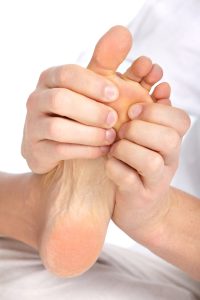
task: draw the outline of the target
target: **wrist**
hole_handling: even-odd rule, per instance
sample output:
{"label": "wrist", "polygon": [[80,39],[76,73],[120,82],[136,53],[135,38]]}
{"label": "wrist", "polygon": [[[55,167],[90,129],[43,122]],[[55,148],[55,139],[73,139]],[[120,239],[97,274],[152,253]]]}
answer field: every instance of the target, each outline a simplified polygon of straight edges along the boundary
{"label": "wrist", "polygon": [[170,196],[170,206],[168,212],[154,228],[148,232],[148,228],[145,235],[138,235],[138,241],[151,251],[165,260],[181,269],[195,279],[200,281],[200,271],[199,254],[200,250],[199,235],[200,217],[199,219],[200,211],[200,201],[195,197],[175,188],[170,188],[169,198]]}
{"label": "wrist", "polygon": [[131,237],[136,241],[146,247],[150,249],[157,248],[159,243],[162,243],[162,239],[166,238],[167,230],[168,216],[173,208],[175,204],[173,194],[174,192],[172,188],[170,187],[164,198],[159,201],[155,206],[151,207],[151,209],[143,212],[141,217],[139,215],[139,220],[137,225],[131,232]]}

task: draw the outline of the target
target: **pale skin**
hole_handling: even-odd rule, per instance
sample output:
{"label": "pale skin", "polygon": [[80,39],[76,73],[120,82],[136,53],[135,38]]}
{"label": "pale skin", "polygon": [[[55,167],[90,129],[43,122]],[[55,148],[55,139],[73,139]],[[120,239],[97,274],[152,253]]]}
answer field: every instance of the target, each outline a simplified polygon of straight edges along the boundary
{"label": "pale skin", "polygon": [[[118,44],[125,45],[113,55],[116,48],[109,44],[107,54],[97,49],[87,69],[71,66],[47,70],[41,76],[36,90],[29,99],[26,125],[22,150],[31,168],[38,173],[50,172],[45,175],[2,175],[0,186],[2,198],[7,200],[1,202],[0,233],[23,241],[38,249],[46,266],[52,271],[61,276],[75,275],[84,271],[94,263],[102,247],[108,223],[111,217],[117,225],[134,239],[143,244],[155,253],[186,271],[195,278],[199,280],[200,266],[198,256],[200,246],[197,237],[199,225],[199,201],[193,197],[169,187],[172,178],[177,167],[181,140],[189,125],[189,119],[183,111],[170,106],[169,97],[170,91],[168,85],[162,84],[155,89],[151,98],[148,91],[161,77],[161,69],[156,65],[152,65],[149,59],[143,57],[138,61],[121,77],[115,73],[118,66],[124,59],[130,46],[130,35],[119,26],[116,32],[118,39],[123,31],[123,42]],[[105,141],[106,129],[115,126],[116,130],[125,122],[118,133],[118,141],[114,143],[107,159],[99,157],[110,151],[108,145],[113,144],[115,133],[109,142]],[[102,93],[107,84],[114,86],[115,91],[108,93],[116,100],[109,108],[108,101]],[[122,98],[130,99],[128,110],[129,119],[124,119],[123,108],[116,104]],[[118,114],[118,121],[113,119],[109,126],[105,124],[105,119],[111,110],[117,118],[116,110]],[[133,107],[140,115],[134,117],[130,114]],[[11,181],[15,194],[8,193]],[[72,186],[76,192],[71,198]],[[69,102],[72,96],[75,107]],[[143,102],[138,107],[138,104],[131,106],[135,102]],[[90,113],[85,113],[82,103]],[[59,118],[60,114],[71,119]],[[24,209],[14,210],[13,207],[19,207]],[[75,182],[72,182],[72,168]],[[79,174],[84,168],[83,177]],[[72,249],[76,249],[74,258]],[[110,43],[104,38],[103,43]],[[59,163],[58,167],[51,172],[52,168],[56,167]],[[23,188],[25,181],[27,190]],[[63,186],[65,193],[63,197]],[[87,85],[82,84],[87,81]],[[80,258],[84,258],[83,263]]]}

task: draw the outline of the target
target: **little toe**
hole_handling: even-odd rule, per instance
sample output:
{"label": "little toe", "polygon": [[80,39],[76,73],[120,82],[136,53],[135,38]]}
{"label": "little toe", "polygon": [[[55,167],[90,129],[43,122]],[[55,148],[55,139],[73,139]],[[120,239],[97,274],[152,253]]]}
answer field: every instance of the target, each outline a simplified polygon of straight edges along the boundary
{"label": "little toe", "polygon": [[170,86],[167,82],[163,82],[156,86],[151,95],[151,96],[154,101],[155,102],[170,105],[171,103],[170,99],[171,90]]}
{"label": "little toe", "polygon": [[163,71],[161,67],[157,64],[153,64],[153,65],[149,73],[145,76],[143,78],[140,83],[141,85],[141,86],[150,91],[153,85],[156,83],[161,79],[163,75]]}
{"label": "little toe", "polygon": [[151,59],[145,56],[140,56],[142,57],[137,58],[132,64],[126,71],[123,75],[126,78],[133,81],[140,82],[144,77],[148,75],[152,68],[152,63]]}

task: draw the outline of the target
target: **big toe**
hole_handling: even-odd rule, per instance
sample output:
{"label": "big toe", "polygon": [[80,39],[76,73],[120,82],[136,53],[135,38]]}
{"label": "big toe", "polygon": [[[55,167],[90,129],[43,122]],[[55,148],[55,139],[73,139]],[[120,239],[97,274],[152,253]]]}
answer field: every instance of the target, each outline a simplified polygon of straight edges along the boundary
{"label": "big toe", "polygon": [[101,75],[109,75],[114,73],[117,69],[119,65],[123,62],[127,55],[132,45],[132,38],[131,34],[127,28],[123,26],[118,25],[113,27],[103,35],[96,45],[92,58],[88,66],[88,68]]}

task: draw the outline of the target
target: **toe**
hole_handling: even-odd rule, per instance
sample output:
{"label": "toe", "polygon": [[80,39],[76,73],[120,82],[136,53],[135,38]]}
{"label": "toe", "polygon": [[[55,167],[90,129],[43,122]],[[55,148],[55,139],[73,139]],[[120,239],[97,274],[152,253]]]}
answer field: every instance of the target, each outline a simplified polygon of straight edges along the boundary
{"label": "toe", "polygon": [[156,86],[152,93],[152,99],[156,102],[164,104],[171,104],[170,100],[169,100],[171,92],[171,89],[169,84],[165,82],[163,82]]}
{"label": "toe", "polygon": [[144,77],[148,75],[152,68],[152,63],[151,59],[145,56],[141,56],[132,63],[132,64],[127,70],[124,74],[124,77],[128,79],[133,80],[137,82],[140,82]]}
{"label": "toe", "polygon": [[161,67],[157,64],[153,64],[153,65],[149,73],[145,76],[143,78],[140,83],[145,89],[150,90],[154,84],[158,82],[162,77],[163,75],[163,71]]}

